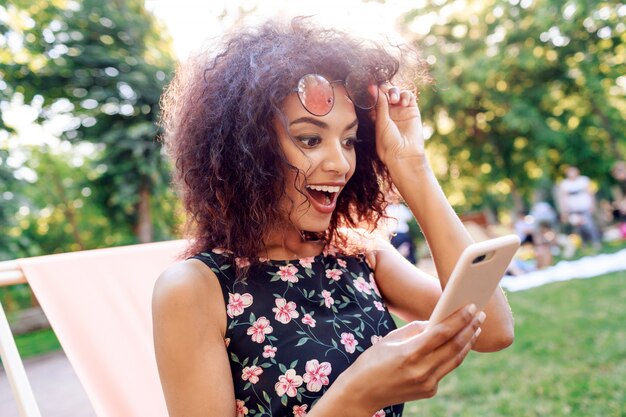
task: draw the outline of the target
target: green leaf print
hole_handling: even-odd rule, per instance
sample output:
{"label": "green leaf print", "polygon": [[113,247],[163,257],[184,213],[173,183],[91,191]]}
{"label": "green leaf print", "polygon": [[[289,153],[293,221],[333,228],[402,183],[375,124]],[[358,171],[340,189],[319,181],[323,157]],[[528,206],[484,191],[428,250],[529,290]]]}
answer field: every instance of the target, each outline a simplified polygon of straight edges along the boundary
{"label": "green leaf print", "polygon": [[304,345],[309,339],[308,337],[301,337],[298,342],[295,346],[296,347]]}

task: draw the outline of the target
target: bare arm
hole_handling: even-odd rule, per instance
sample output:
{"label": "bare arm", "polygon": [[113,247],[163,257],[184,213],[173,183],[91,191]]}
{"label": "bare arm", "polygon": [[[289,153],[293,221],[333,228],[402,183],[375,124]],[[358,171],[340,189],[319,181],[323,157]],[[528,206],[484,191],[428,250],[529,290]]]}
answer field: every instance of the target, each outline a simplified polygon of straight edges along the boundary
{"label": "bare arm", "polygon": [[[418,221],[427,241],[433,257],[442,289],[444,288],[461,253],[472,242],[471,238],[442,191],[427,161],[424,147],[420,113],[413,95],[408,92],[404,92],[396,98],[392,97],[389,105],[385,94],[381,94],[377,108],[376,120],[377,132],[377,152],[388,168],[394,183]],[[502,291],[498,289],[485,307],[487,319],[482,327],[484,331],[475,348],[482,351],[499,350],[511,344],[513,339],[513,324],[512,315],[507,301]],[[382,260],[396,264],[391,256],[383,256]],[[412,272],[411,278],[422,279],[421,274]],[[383,269],[392,271],[394,267],[390,266]],[[406,283],[408,278],[404,276],[401,280]],[[401,303],[400,299],[392,302]]]}
{"label": "bare arm", "polygon": [[173,266],[163,273],[156,282],[153,294],[154,345],[159,373],[170,417],[235,417],[235,400],[231,374],[224,339],[226,317],[224,304],[218,281],[211,271],[193,259]]}

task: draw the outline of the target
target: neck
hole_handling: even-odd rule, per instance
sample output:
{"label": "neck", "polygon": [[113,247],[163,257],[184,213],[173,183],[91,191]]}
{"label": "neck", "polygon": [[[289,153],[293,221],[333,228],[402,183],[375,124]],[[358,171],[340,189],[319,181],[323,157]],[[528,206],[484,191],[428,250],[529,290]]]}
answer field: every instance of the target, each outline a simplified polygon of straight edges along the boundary
{"label": "neck", "polygon": [[325,244],[325,240],[307,240],[307,236],[300,233],[300,231],[294,228],[287,231],[272,233],[265,241],[265,246],[266,252],[264,257],[275,260],[282,260],[297,259],[319,255]]}

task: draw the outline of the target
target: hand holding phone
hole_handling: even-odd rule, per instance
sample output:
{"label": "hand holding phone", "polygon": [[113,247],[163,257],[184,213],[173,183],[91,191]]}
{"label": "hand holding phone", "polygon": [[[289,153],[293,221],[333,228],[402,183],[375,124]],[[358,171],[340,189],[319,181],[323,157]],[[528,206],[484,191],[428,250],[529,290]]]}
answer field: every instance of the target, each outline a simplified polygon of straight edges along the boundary
{"label": "hand holding phone", "polygon": [[469,304],[475,304],[479,310],[483,309],[493,294],[518,248],[521,240],[515,235],[507,235],[501,237],[469,245],[462,253],[454,268],[441,296],[430,317],[427,329],[438,323],[462,307]]}

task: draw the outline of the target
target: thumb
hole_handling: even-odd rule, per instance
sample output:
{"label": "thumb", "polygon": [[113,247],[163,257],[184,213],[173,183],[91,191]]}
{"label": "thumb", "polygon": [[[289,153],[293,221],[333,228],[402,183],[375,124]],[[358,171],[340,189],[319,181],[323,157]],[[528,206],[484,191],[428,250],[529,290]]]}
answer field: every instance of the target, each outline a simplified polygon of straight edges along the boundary
{"label": "thumb", "polygon": [[401,327],[389,333],[385,338],[390,341],[396,341],[405,340],[413,337],[422,333],[426,329],[427,321],[412,321]]}
{"label": "thumb", "polygon": [[377,86],[373,87],[378,89],[378,98],[377,103],[375,107],[376,113],[376,119],[375,119],[377,123],[382,123],[387,121],[389,117],[389,106],[387,94],[387,89],[383,89]]}

